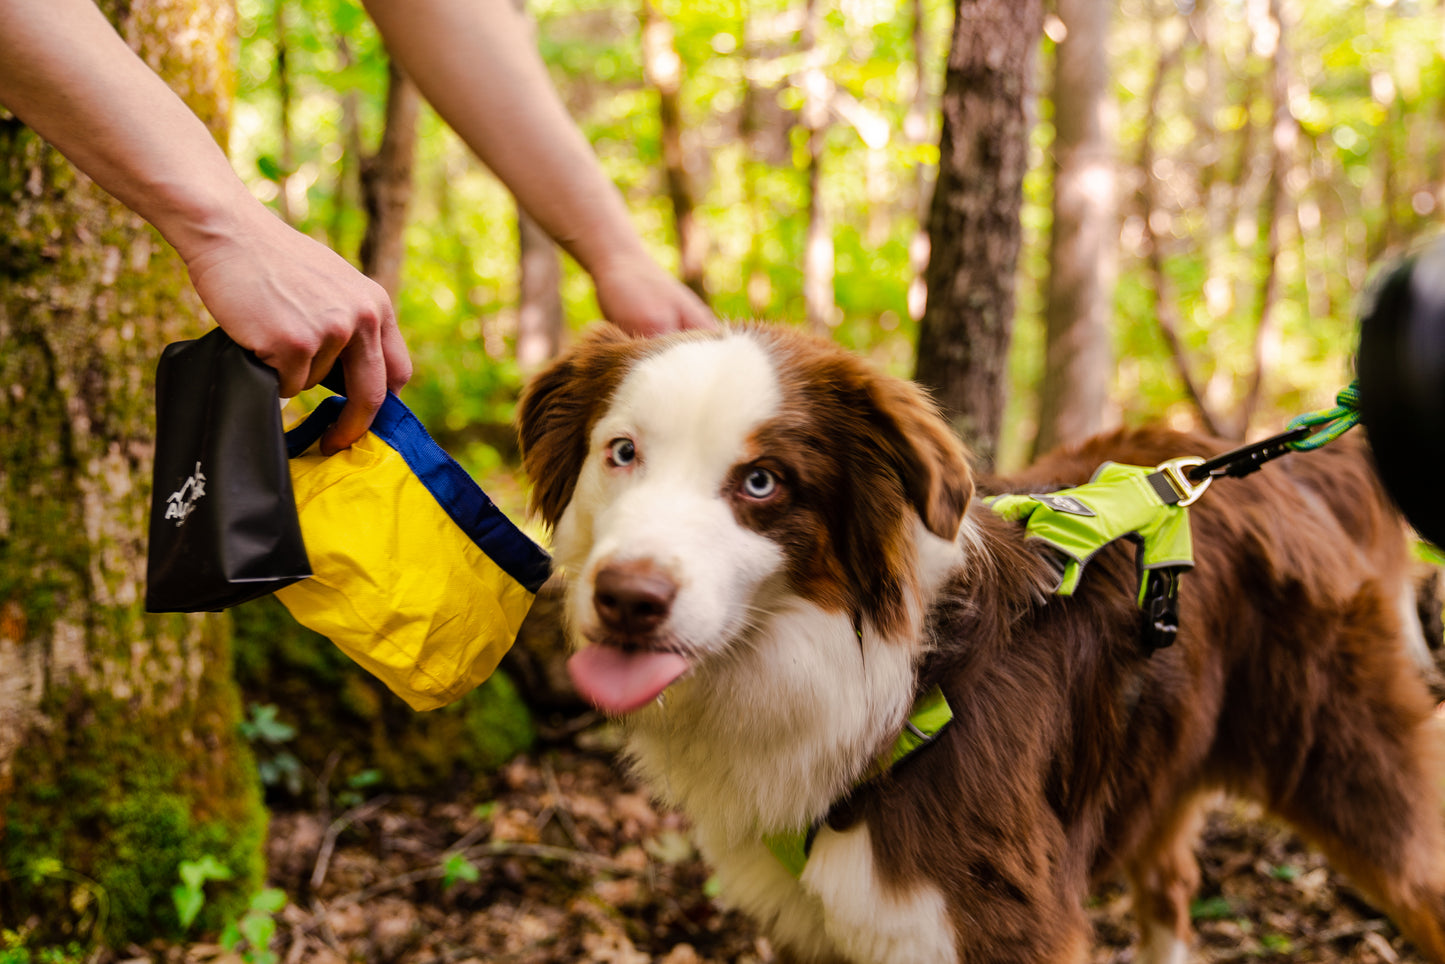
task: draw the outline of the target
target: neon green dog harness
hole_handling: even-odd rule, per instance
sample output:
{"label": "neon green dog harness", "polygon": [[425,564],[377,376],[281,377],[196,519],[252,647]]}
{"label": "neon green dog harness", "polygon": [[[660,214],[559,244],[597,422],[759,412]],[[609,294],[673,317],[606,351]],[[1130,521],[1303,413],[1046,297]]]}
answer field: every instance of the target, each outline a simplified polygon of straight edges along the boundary
{"label": "neon green dog harness", "polygon": [[1172,488],[1159,487],[1156,477],[1167,471],[1106,461],[1087,484],[1046,494],[1001,495],[985,501],[989,508],[1007,520],[1025,522],[1027,540],[1041,542],[1064,557],[1065,563],[1055,594],[1069,596],[1076,590],[1085,565],[1101,548],[1123,537],[1140,542],[1140,601],[1144,598],[1149,571],[1193,567],[1192,541],[1187,505],[1192,499],[1176,496]]}

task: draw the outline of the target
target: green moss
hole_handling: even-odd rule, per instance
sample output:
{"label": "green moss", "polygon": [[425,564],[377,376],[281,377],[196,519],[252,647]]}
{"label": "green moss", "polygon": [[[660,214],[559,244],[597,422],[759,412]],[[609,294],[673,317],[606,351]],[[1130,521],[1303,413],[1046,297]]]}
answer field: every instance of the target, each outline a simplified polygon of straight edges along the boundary
{"label": "green moss", "polygon": [[327,771],[330,760],[336,790],[345,788],[349,780],[364,772],[380,771],[382,787],[411,791],[435,789],[493,770],[534,744],[535,731],[529,710],[510,681],[500,670],[479,688],[444,708],[424,713],[415,712],[325,638],[297,624],[277,600],[267,597],[234,609],[236,678],[248,703],[279,706],[279,717],[296,728],[298,734],[284,746],[312,773]]}
{"label": "green moss", "polygon": [[[202,931],[217,931],[226,918],[244,910],[247,897],[263,883],[266,819],[252,765],[243,745],[225,733],[208,732],[204,722],[186,732],[189,714],[137,715],[126,704],[96,698],[74,701],[58,719],[56,732],[30,740],[16,761],[16,787],[4,809],[6,832],[0,871],[0,917],[25,920],[35,914],[42,921],[37,936],[52,942],[82,940],[117,946],[161,936],[182,937],[170,896],[181,862],[210,854],[233,870],[232,880],[214,887],[198,926]],[[226,767],[217,756],[237,757]]]}
{"label": "green moss", "polygon": [[536,734],[531,715],[512,682],[504,673],[498,672],[477,690],[457,704],[463,717],[463,723],[472,752],[470,763],[474,768],[489,771],[497,768],[534,743]]}

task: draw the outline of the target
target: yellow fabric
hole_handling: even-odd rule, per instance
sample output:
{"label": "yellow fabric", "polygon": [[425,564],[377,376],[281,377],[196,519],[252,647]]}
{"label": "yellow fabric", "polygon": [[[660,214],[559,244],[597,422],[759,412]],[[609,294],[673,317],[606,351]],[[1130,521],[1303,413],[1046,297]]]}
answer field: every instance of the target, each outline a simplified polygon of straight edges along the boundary
{"label": "yellow fabric", "polygon": [[416,710],[432,709],[452,702],[485,680],[510,648],[534,595],[495,564],[451,519],[396,451],[370,432],[349,449],[325,458],[313,451],[291,460],[293,483],[302,532],[314,575],[275,593],[300,623],[327,637]]}

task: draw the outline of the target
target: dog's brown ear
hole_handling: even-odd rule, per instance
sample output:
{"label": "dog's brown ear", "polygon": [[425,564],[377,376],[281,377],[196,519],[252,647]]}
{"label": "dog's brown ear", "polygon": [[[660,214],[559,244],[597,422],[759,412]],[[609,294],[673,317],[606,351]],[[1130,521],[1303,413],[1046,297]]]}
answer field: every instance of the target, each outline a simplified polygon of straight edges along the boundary
{"label": "dog's brown ear", "polygon": [[569,503],[587,453],[591,427],[632,361],[644,351],[643,343],[609,324],[590,329],[580,342],[530,381],[518,405],[517,422],[524,467],[533,483],[531,503],[547,525],[554,526]]}
{"label": "dog's brown ear", "polygon": [[933,401],[915,383],[889,378],[876,378],[870,386],[870,395],[880,415],[894,426],[895,431],[881,433],[880,438],[887,449],[887,459],[899,476],[907,496],[927,528],[941,538],[953,540],[957,535],[974,488],[964,446],[939,415]]}

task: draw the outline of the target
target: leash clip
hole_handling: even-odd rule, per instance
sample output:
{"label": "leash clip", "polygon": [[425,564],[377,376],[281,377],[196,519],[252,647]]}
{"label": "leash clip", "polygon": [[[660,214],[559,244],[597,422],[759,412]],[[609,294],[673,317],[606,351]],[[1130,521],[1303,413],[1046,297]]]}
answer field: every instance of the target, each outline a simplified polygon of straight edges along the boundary
{"label": "leash clip", "polygon": [[1178,497],[1175,504],[1181,507],[1189,507],[1206,491],[1213,480],[1213,476],[1206,475],[1201,481],[1195,482],[1190,479],[1188,471],[1204,464],[1204,460],[1198,457],[1184,456],[1165,461],[1156,467],[1156,471],[1162,474]]}

